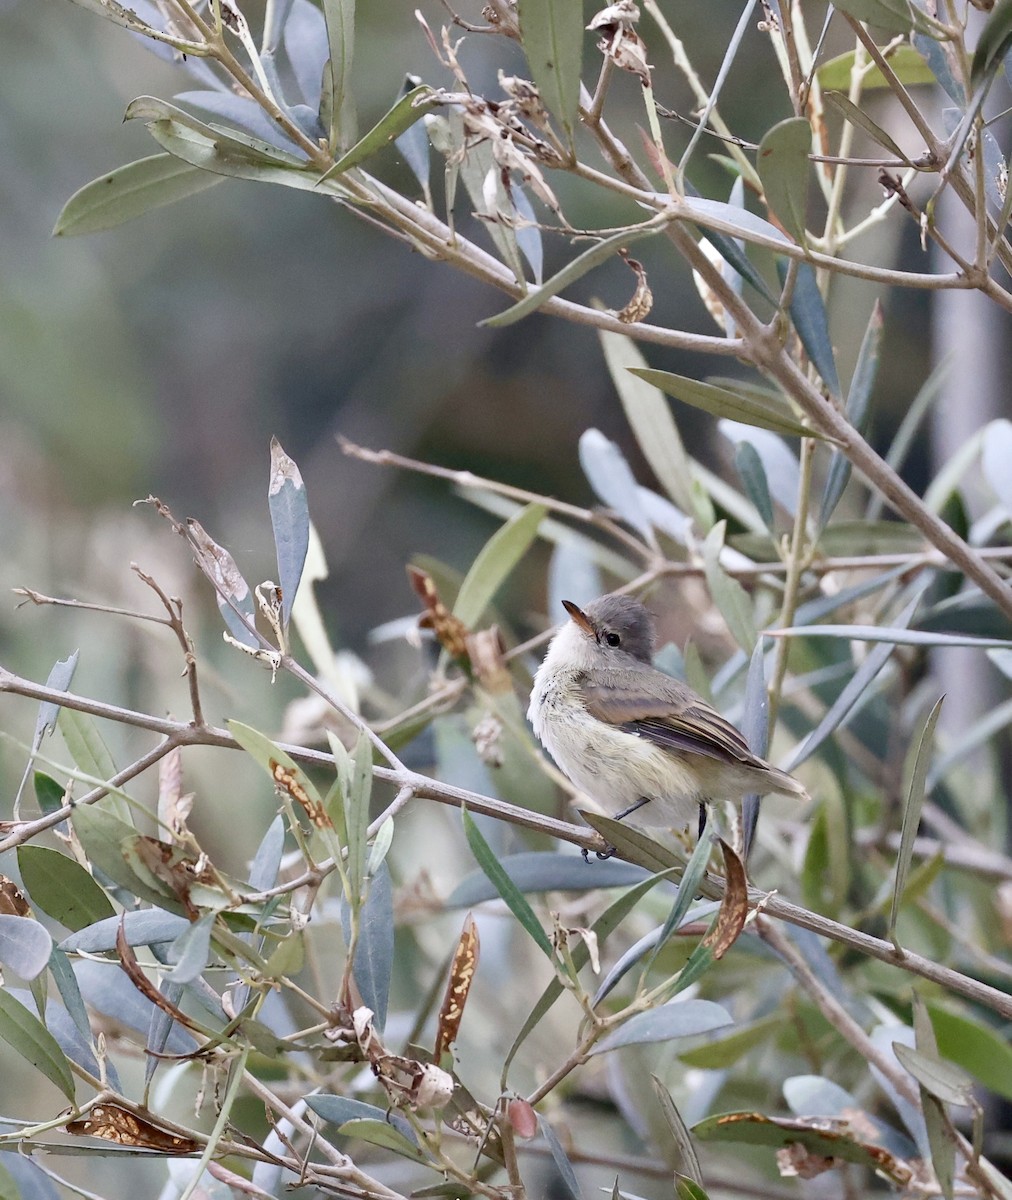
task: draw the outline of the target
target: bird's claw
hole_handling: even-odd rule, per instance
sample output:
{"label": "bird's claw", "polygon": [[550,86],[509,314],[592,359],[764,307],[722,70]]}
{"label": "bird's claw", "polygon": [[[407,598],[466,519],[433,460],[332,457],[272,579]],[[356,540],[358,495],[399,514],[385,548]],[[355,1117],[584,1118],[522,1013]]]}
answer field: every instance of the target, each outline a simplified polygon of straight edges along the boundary
{"label": "bird's claw", "polygon": [[[594,851],[596,858],[600,861],[604,861],[609,859],[617,853],[617,847],[607,844],[604,851],[598,850]],[[584,860],[587,865],[591,865],[590,852],[588,848],[584,847],[581,852]]]}

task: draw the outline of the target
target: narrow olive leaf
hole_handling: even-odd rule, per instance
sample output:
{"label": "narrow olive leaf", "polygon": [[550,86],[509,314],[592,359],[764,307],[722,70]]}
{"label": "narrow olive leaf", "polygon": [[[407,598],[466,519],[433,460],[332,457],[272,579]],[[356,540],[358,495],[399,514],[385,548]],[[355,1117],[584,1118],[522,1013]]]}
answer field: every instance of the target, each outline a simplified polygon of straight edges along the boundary
{"label": "narrow olive leaf", "polygon": [[[153,134],[156,126],[172,126],[176,135],[194,134],[192,145],[210,144],[211,148],[221,151],[222,174],[233,174],[227,167],[229,160],[235,160],[235,166],[267,165],[300,171],[311,170],[305,160],[269,142],[240,130],[202,121],[191,113],[168,102],[152,96],[140,96],[128,104],[123,120],[144,120]],[[194,161],[195,166],[203,165]]]}
{"label": "narrow olive leaf", "polygon": [[23,845],[18,848],[18,867],[25,887],[34,905],[73,932],[115,915],[115,910],[105,893],[92,876],[78,861],[55,849],[33,845]]}
{"label": "narrow olive leaf", "polygon": [[60,947],[54,946],[50,954],[49,968],[67,1012],[81,1037],[86,1044],[91,1042],[92,1034],[86,1008],[74,972],[67,955]]}
{"label": "narrow olive leaf", "polygon": [[373,759],[371,741],[362,733],[356,743],[352,759],[350,776],[345,796],[344,821],[347,838],[347,874],[350,893],[348,899],[353,909],[357,908],[364,894],[367,832],[369,823]]}
{"label": "narrow olive leaf", "polygon": [[305,1096],[305,1102],[308,1107],[325,1121],[339,1127],[350,1121],[371,1119],[381,1121],[385,1120],[399,1131],[413,1143],[417,1145],[417,1138],[409,1122],[402,1116],[394,1112],[348,1097],[324,1093]]}
{"label": "narrow olive leaf", "polygon": [[929,1093],[941,1101],[959,1106],[969,1106],[973,1099],[973,1080],[960,1068],[954,1064],[915,1049],[896,1040],[891,1046],[901,1064]]}
{"label": "narrow olive leaf", "polygon": [[676,1200],[709,1200],[708,1194],[701,1185],[694,1180],[676,1174],[675,1181],[675,1194]]}
{"label": "narrow olive leaf", "polygon": [[[841,393],[838,375],[828,324],[828,318],[823,298],[818,285],[814,269],[808,263],[798,262],[794,288],[791,296],[789,309],[792,321],[808,357],[818,372],[824,384],[833,396],[839,397]],[[786,280],[787,264],[781,258],[777,265],[782,280]]]}
{"label": "narrow olive leaf", "polygon": [[[870,409],[870,399],[878,369],[884,320],[881,302],[876,300],[859,352],[847,398],[846,415],[852,426],[860,433],[864,434]],[[820,505],[819,528],[824,528],[835,510],[851,474],[851,462],[838,450],[833,450],[832,456]]]}
{"label": "narrow olive leaf", "polygon": [[537,1114],[537,1124],[547,1144],[560,1177],[567,1191],[574,1200],[582,1200],[582,1196],[573,1167],[566,1153],[550,1125],[541,1114]]}
{"label": "narrow olive leaf", "polygon": [[[13,802],[13,814],[15,819],[19,819],[21,799],[28,781],[32,774],[35,758],[46,735],[55,732],[59,718],[60,706],[54,703],[46,701],[41,703],[37,715],[31,750]],[[55,690],[65,692],[69,690],[79,658],[79,651],[75,650],[67,659],[57,661],[51,669],[46,681],[46,686]],[[38,797],[38,785],[36,781],[36,792]]]}
{"label": "narrow olive leaf", "polygon": [[741,441],[735,445],[735,465],[743,484],[747,496],[756,508],[768,530],[774,533],[774,511],[767,478],[761,459],[754,446],[749,441]]}
{"label": "narrow olive leaf", "polygon": [[142,909],[105,918],[66,937],[60,944],[60,949],[68,952],[103,953],[114,949],[120,932],[128,945],[152,945],[171,942],[178,938],[189,924],[185,917],[155,909]]}
{"label": "narrow olive leaf", "polygon": [[726,521],[720,521],[708,534],[703,545],[704,571],[711,596],[735,639],[745,652],[751,654],[756,644],[757,636],[751,604],[747,594],[741,584],[726,573],[720,563],[720,556],[723,549]]}
{"label": "narrow olive leaf", "polygon": [[[585,891],[603,888],[631,886],[645,878],[642,868],[613,860],[585,862],[579,855],[533,851],[501,856],[499,860],[518,890],[524,893],[551,891]],[[481,870],[472,873],[459,882],[444,902],[446,908],[472,907],[497,897],[499,893]]]}
{"label": "narrow olive leaf", "polygon": [[196,563],[214,587],[217,604],[228,630],[237,641],[252,648],[259,647],[260,641],[247,625],[255,626],[255,613],[253,595],[229,551],[214,541],[197,521],[191,518],[186,523],[188,537]]}
{"label": "narrow olive leaf", "polygon": [[680,1001],[673,1001],[651,1010],[638,1013],[592,1048],[591,1055],[606,1053],[627,1045],[665,1042],[698,1035],[732,1024],[732,1017],[721,1005],[706,1000],[691,999]]}
{"label": "narrow olive leaf", "polygon": [[752,263],[739,242],[751,241],[775,249],[791,243],[780,229],[738,204],[704,198],[686,177],[684,181],[688,200],[682,203],[688,210],[686,217],[706,232],[707,239],[731,268],[772,304],[777,305],[777,298],[764,277]]}
{"label": "narrow olive leaf", "polygon": [[[751,751],[762,758],[766,758],[769,738],[769,701],[764,672],[765,650],[764,640],[757,638],[756,645],[751,655],[746,679],[741,730]],[[759,797],[755,793],[744,796],[742,803],[743,850],[746,861],[753,841],[759,813]]]}
{"label": "narrow olive leaf", "polygon": [[850,123],[863,131],[874,141],[888,150],[909,167],[910,159],[894,140],[861,109],[841,93],[831,91],[824,93],[825,100],[834,108]]}
{"label": "narrow olive leaf", "polygon": [[332,151],[350,143],[354,137],[355,113],[350,77],[354,51],[355,0],[323,0],[323,10],[326,21],[330,53],[329,66],[324,85],[328,92],[325,103],[321,99],[321,109],[326,108],[330,116],[329,138]]}
{"label": "narrow olive leaf", "polygon": [[702,1185],[702,1174],[692,1137],[666,1087],[656,1075],[650,1074],[655,1096],[659,1103],[666,1123],[671,1134],[677,1156],[675,1167],[676,1172],[687,1177],[698,1185]]}
{"label": "narrow olive leaf", "polygon": [[[934,83],[935,78],[931,68],[919,52],[910,44],[901,44],[888,55],[889,66],[899,80],[906,86]],[[856,55],[853,50],[826,61],[816,70],[816,77],[825,92],[830,90],[845,91],[849,89]],[[877,66],[862,70],[862,91],[880,90],[891,86]]]}
{"label": "narrow olive leaf", "polygon": [[668,403],[661,391],[635,374],[633,368],[647,369],[647,364],[638,346],[626,335],[600,329],[599,334],[606,363],[627,420],[640,448],[658,481],[675,504],[685,513],[695,512],[691,462],[683,444]]}
{"label": "narrow olive leaf", "polygon": [[987,19],[986,23],[978,39],[971,66],[971,90],[975,92],[998,70],[1002,60],[1012,45],[1012,0],[998,0]]}
{"label": "narrow olive leaf", "polygon": [[186,164],[166,153],[160,153],[128,164],[90,182],[73,194],[61,210],[53,230],[53,236],[73,236],[109,230],[157,208],[171,204],[224,182],[224,177],[206,172]]}
{"label": "narrow olive leaf", "polygon": [[822,437],[823,435],[800,422],[786,404],[779,406],[756,396],[656,369],[635,369],[633,373],[677,399],[714,415],[790,436],[805,437]]}
{"label": "narrow olive leaf", "polygon": [[[430,143],[423,123],[417,122],[395,138],[395,145],[416,178],[426,198],[430,198]],[[421,84],[421,78],[408,74],[402,89],[402,99]]]}
{"label": "narrow olive leaf", "polygon": [[275,436],[270,443],[271,464],[268,499],[274,537],[282,599],[282,626],[287,629],[308,551],[310,526],[308,506],[304,483],[297,464],[286,454]]}
{"label": "narrow olive leaf", "polygon": [[810,172],[809,156],[812,146],[812,132],[806,118],[796,117],[783,121],[769,129],[760,142],[756,157],[756,167],[764,188],[767,205],[783,227],[800,245],[805,243],[806,214]]}
{"label": "narrow olive leaf", "polygon": [[475,859],[495,886],[499,895],[534,941],[550,959],[554,959],[554,952],[550,941],[533,910],[502,867],[497,857],[481,833],[465,805],[461,807],[461,816],[466,838]]}
{"label": "narrow olive leaf", "polygon": [[0,989],[0,1039],[5,1041],[52,1083],[73,1103],[75,1094],[74,1082],[66,1056],[52,1035],[40,1021],[27,1008],[12,997],[8,991]]}
{"label": "narrow olive leaf", "polygon": [[[377,873],[370,881],[364,903],[358,913],[358,933],[353,956],[353,972],[356,984],[364,1002],[373,1012],[375,1025],[379,1031],[383,1031],[387,1015],[394,954],[394,919],[392,889],[389,871],[386,864],[382,864]],[[351,913],[347,905],[342,905],[342,923],[346,944],[351,938]]]}
{"label": "narrow olive leaf", "polygon": [[834,7],[854,18],[892,33],[906,34],[910,32],[914,25],[914,15],[907,0],[838,0],[834,0]]}
{"label": "narrow olive leaf", "polygon": [[943,1104],[922,1085],[920,1089],[921,1106],[926,1134],[931,1156],[931,1162],[941,1195],[947,1200],[954,1200],[956,1146],[954,1136],[950,1129]]}
{"label": "narrow olive leaf", "polygon": [[584,16],[582,0],[519,0],[518,9],[522,43],[532,75],[547,109],[562,125],[567,141],[571,142],[576,123],[579,96],[584,34]]}
{"label": "narrow olive leaf", "polygon": [[253,859],[249,872],[248,881],[250,889],[255,892],[264,891],[274,887],[279,871],[284,847],[285,831],[284,820],[279,813],[271,823],[264,835]]}
{"label": "narrow olive leaf", "polygon": [[934,732],[945,696],[940,696],[931,709],[920,735],[912,760],[908,758],[909,770],[907,792],[902,819],[901,832],[892,897],[886,935],[890,940],[895,940],[895,930],[912,857],[926,790],[925,785],[932,752]]}
{"label": "narrow olive leaf", "polygon": [[167,956],[172,968],[165,977],[176,984],[190,983],[199,977],[207,965],[210,957],[210,939],[216,919],[215,913],[208,913],[188,925],[169,947]]}
{"label": "narrow olive leaf", "polygon": [[1012,640],[978,637],[912,630],[893,627],[881,628],[862,625],[811,625],[781,630],[764,630],[764,636],[779,637],[814,636],[902,645],[983,649],[1012,649]]}
{"label": "narrow olive leaf", "polygon": [[75,763],[82,772],[98,779],[109,780],[116,774],[115,763],[98,730],[97,724],[88,714],[61,707],[58,719],[60,731]]}
{"label": "narrow olive leaf", "polygon": [[[600,947],[635,906],[659,881],[670,877],[672,871],[663,871],[629,887],[605,910],[591,928]],[[517,1052],[531,1032],[563,993],[564,987],[557,977],[550,981],[516,1037],[505,1059],[501,1079],[501,1087],[504,1091],[510,1065]],[[577,971],[581,970],[589,960],[589,949],[586,941],[582,940],[572,948],[571,955],[574,966]]]}
{"label": "narrow olive leaf", "polygon": [[[866,657],[836,698],[818,725],[795,750],[783,765],[785,771],[790,772],[813,755],[815,750],[841,725],[861,698],[870,699],[869,688],[892,654],[895,642],[890,640],[875,647]],[[898,619],[904,627],[912,620],[920,600],[919,594],[903,612]],[[830,627],[805,626],[796,628],[803,632]],[[901,629],[891,631],[899,634],[905,631]]]}
{"label": "narrow olive leaf", "polygon": [[648,965],[648,969],[666,943],[682,924],[698,891],[700,883],[704,876],[711,851],[716,839],[711,833],[705,833],[698,840],[679,881],[675,900],[662,927]]}
{"label": "narrow olive leaf", "polygon": [[[41,812],[47,815],[61,810],[64,805],[65,788],[50,776],[38,770],[34,773],[33,784],[37,800]],[[62,830],[66,827],[64,822],[58,828]]]}
{"label": "narrow olive leaf", "polygon": [[357,1118],[345,1122],[338,1128],[338,1133],[378,1146],[417,1163],[432,1166],[429,1160],[405,1134],[386,1121],[385,1116],[379,1119]]}
{"label": "narrow olive leaf", "polygon": [[423,84],[400,98],[372,129],[367,133],[318,179],[320,184],[363,163],[408,130],[436,105],[433,89]]}
{"label": "narrow olive leaf", "polygon": [[461,585],[452,613],[469,628],[475,627],[501,586],[526,553],[537,536],[539,527],[547,511],[544,505],[532,503],[510,518],[490,539],[478,554]]}
{"label": "narrow olive leaf", "polygon": [[599,500],[614,510],[623,521],[637,531],[649,545],[654,545],[654,531],[642,502],[639,488],[632,470],[618,445],[596,429],[587,429],[581,436],[579,442],[579,458],[583,472]]}
{"label": "narrow olive leaf", "polygon": [[52,938],[44,926],[28,916],[0,914],[0,962],[23,980],[32,981],[46,969],[53,947]]}
{"label": "narrow olive leaf", "polygon": [[570,260],[565,267],[539,287],[529,288],[523,299],[501,313],[479,322],[479,326],[499,328],[511,325],[538,309],[550,299],[598,266],[614,257],[620,248],[624,248],[643,238],[658,233],[663,226],[663,222],[653,221],[645,225],[616,234],[592,246],[574,259]]}
{"label": "narrow olive leaf", "polygon": [[[607,997],[630,970],[641,962],[656,948],[662,932],[661,926],[657,926],[642,937],[619,956],[601,979],[591,1001],[592,1007],[596,1007]],[[708,901],[691,907],[681,923],[686,924],[703,920],[714,915],[719,907],[719,903],[715,901]]]}

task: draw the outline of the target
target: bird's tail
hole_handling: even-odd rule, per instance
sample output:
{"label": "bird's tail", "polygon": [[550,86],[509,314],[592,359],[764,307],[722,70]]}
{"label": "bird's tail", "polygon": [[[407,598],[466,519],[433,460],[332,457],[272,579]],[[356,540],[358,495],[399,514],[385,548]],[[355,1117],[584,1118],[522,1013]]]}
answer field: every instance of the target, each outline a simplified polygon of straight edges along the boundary
{"label": "bird's tail", "polygon": [[772,766],[768,766],[770,787],[770,791],[778,794],[795,796],[800,800],[810,800],[809,794],[803,785],[791,775]]}

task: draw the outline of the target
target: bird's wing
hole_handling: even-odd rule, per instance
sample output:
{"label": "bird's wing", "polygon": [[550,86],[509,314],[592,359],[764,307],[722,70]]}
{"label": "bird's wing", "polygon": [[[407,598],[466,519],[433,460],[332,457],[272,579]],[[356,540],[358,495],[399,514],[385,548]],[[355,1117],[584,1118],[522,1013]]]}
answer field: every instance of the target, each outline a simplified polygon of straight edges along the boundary
{"label": "bird's wing", "polygon": [[686,686],[660,672],[651,673],[650,677],[629,682],[618,673],[601,672],[593,681],[584,681],[580,689],[587,711],[596,719],[647,738],[663,748],[702,755],[718,761],[761,766],[766,765],[752,753],[740,732]]}

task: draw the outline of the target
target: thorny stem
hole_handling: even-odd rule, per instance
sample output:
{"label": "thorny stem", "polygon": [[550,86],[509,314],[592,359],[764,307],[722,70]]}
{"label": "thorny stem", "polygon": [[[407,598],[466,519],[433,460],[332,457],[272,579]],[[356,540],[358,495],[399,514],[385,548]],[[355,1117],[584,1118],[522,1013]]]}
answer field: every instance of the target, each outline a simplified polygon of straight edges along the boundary
{"label": "thorny stem", "polygon": [[[894,966],[933,981],[992,1009],[1007,1019],[1012,1019],[1012,996],[909,951],[898,952],[892,944],[818,915],[774,895],[763,900],[765,914],[794,924]],[[240,750],[238,743],[226,731],[209,726],[197,727],[95,701],[28,681],[0,667],[0,693],[8,692],[70,708],[167,735],[165,741],[115,777],[123,783],[153,764],[175,745],[205,745]],[[411,791],[417,796],[457,807],[466,804],[468,809],[590,849],[600,848],[601,838],[583,826],[577,826],[413,772],[374,766],[373,777]],[[74,805],[67,805],[37,821],[19,826],[0,842],[0,854],[72,816]],[[279,744],[297,761],[334,767],[332,755],[294,745]],[[90,803],[107,793],[105,789],[96,789],[76,803]],[[719,900],[722,886],[713,880],[706,893]],[[751,889],[750,900],[753,904],[766,895]]]}

